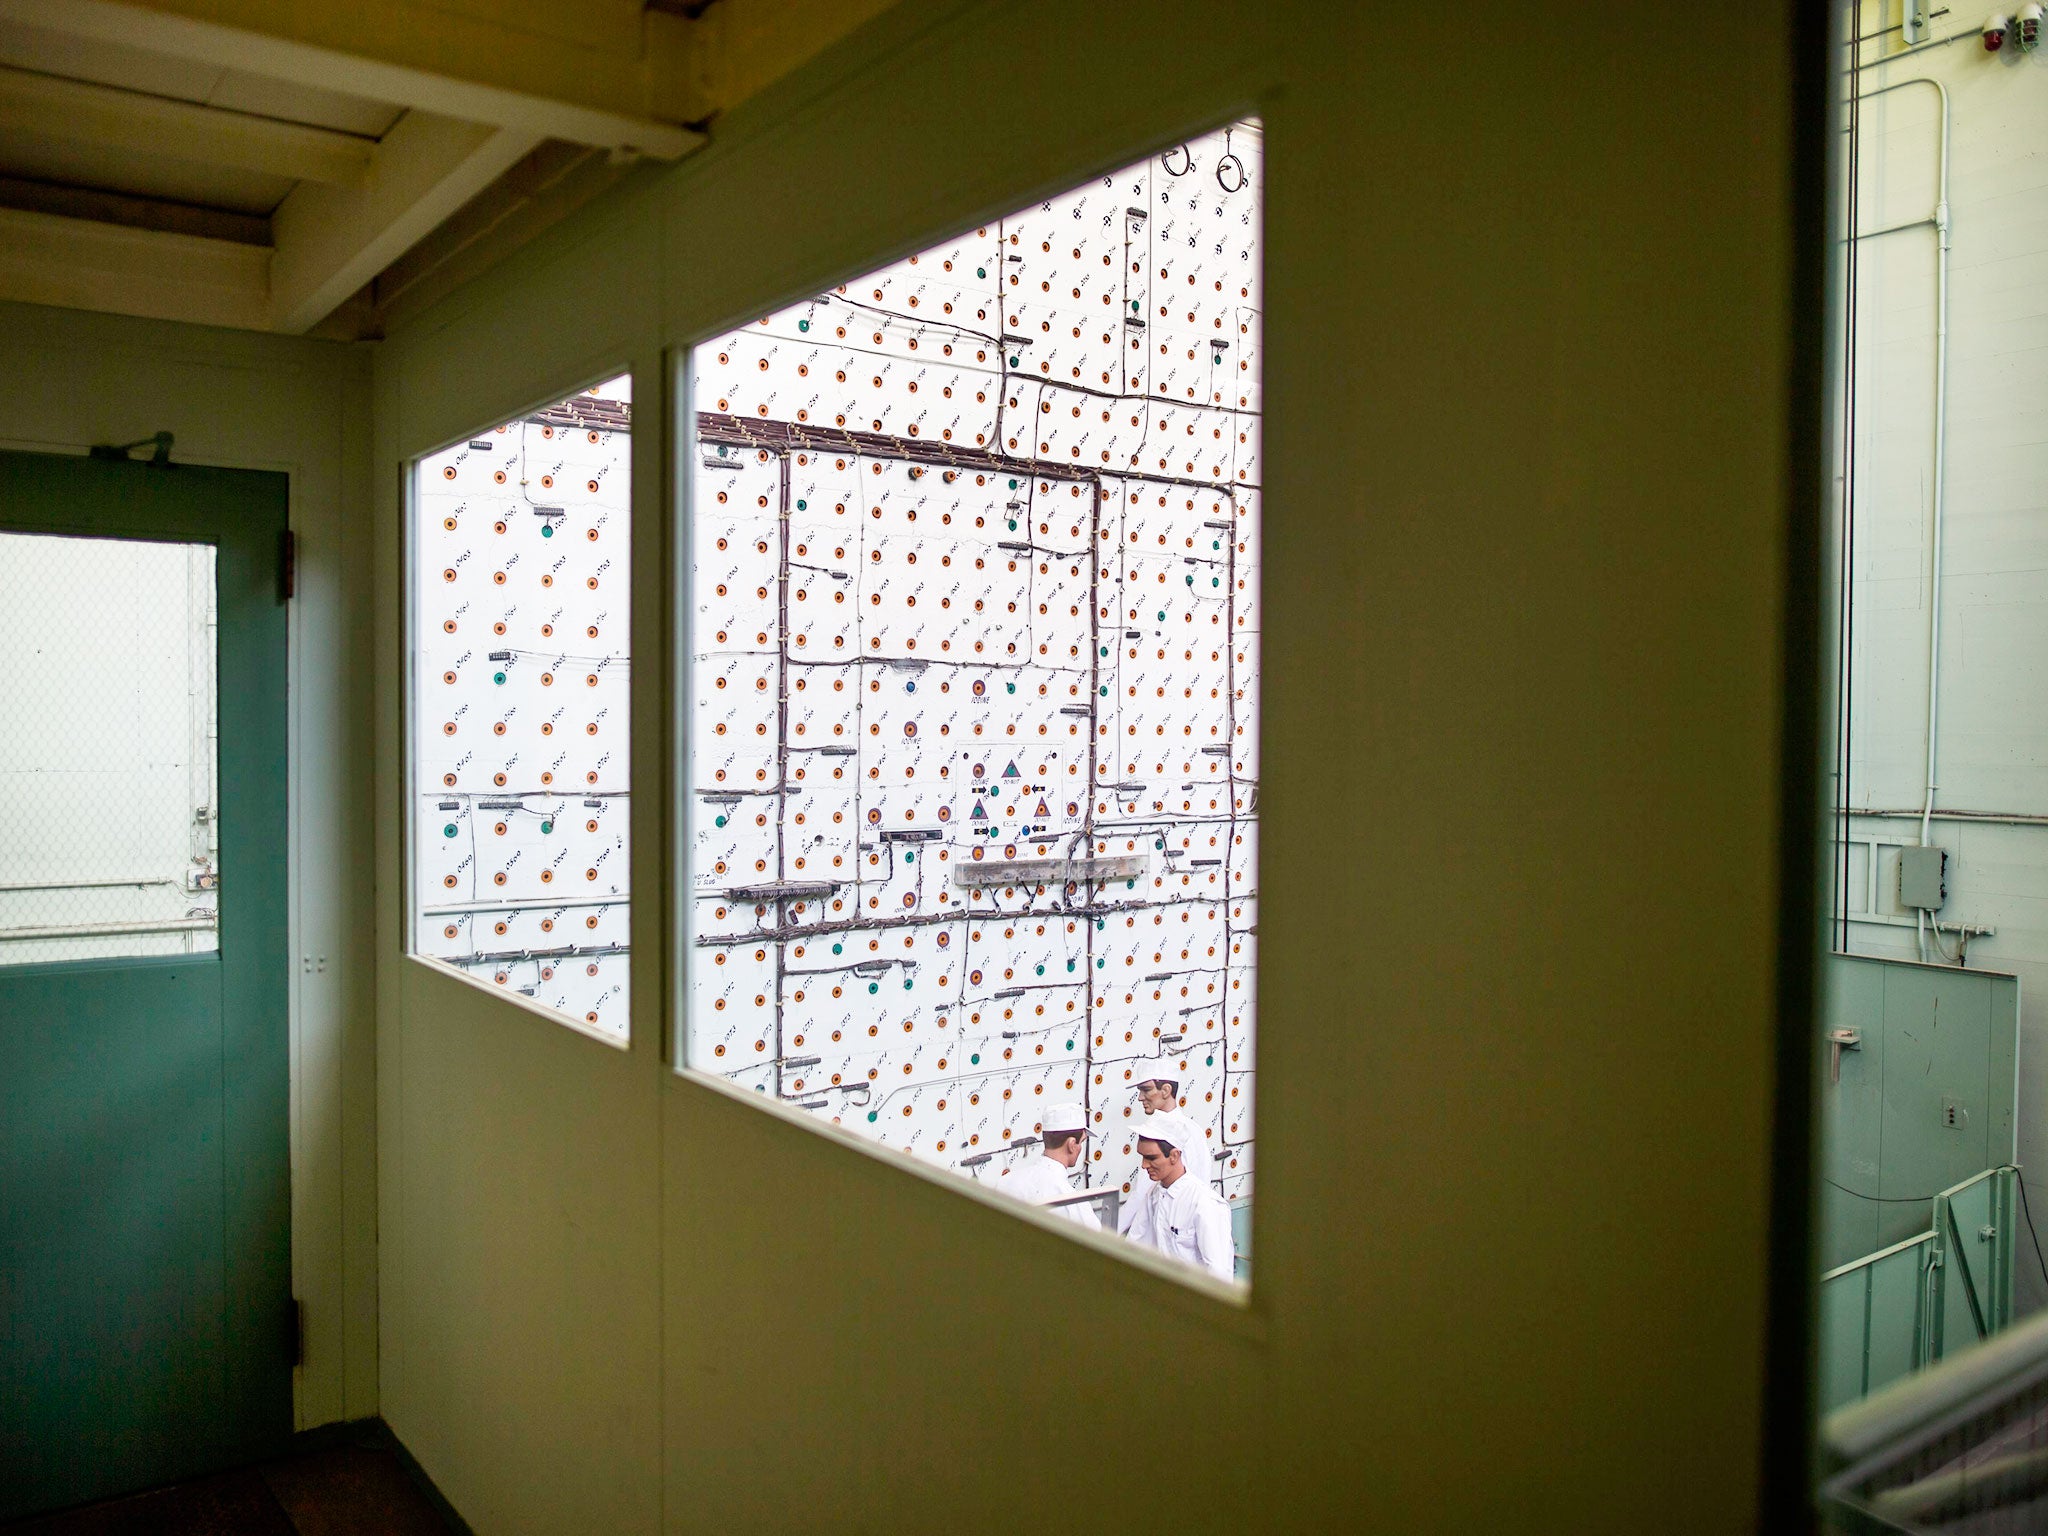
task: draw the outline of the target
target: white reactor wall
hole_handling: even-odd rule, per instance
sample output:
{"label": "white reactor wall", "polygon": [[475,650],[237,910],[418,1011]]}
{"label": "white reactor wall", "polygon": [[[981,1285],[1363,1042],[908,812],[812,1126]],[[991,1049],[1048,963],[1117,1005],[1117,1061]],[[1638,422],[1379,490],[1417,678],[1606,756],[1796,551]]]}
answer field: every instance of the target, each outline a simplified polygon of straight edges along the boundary
{"label": "white reactor wall", "polygon": [[1248,1201],[1253,1163],[1258,743],[1261,131],[1241,122],[761,319],[695,350],[688,528],[687,1062],[932,1162],[987,1179],[1036,1147],[1046,1104],[1079,1099],[1095,1129],[1085,1186],[1131,1188],[1135,1079],[1171,1074],[1233,1203]]}
{"label": "white reactor wall", "polygon": [[629,629],[630,409],[627,381],[621,378],[423,458],[415,473],[415,951],[524,996],[593,1031],[624,1041],[627,1032],[629,879],[627,854]]}

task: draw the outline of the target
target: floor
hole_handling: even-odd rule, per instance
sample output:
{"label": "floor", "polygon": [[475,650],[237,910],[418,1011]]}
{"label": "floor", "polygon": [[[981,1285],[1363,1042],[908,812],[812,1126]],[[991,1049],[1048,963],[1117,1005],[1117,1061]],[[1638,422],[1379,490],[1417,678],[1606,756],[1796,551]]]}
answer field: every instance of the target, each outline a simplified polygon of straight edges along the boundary
{"label": "floor", "polygon": [[443,1519],[389,1446],[367,1441],[303,1452],[268,1463],[4,1527],[7,1536],[187,1536],[448,1536],[458,1529]]}

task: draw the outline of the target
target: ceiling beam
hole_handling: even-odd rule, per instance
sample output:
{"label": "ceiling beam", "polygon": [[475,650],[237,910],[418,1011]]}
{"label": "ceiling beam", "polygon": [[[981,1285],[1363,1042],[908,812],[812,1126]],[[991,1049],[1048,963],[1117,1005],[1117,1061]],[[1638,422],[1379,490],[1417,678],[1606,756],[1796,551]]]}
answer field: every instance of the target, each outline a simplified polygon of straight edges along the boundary
{"label": "ceiling beam", "polygon": [[0,128],[151,154],[159,154],[339,186],[362,185],[376,141],[370,138],[0,65]]}
{"label": "ceiling beam", "polygon": [[310,329],[539,144],[539,134],[408,111],[378,145],[362,187],[348,189],[302,182],[271,216],[276,255],[271,267],[268,328],[296,334]]}
{"label": "ceiling beam", "polygon": [[73,219],[99,221],[146,231],[172,232],[269,248],[272,240],[269,215],[254,215],[154,198],[0,175],[0,207],[59,215]]}
{"label": "ceiling beam", "polygon": [[703,135],[680,125],[705,115],[691,95],[692,70],[675,67],[688,50],[688,21],[659,12],[639,13],[631,36],[609,31],[584,42],[563,27],[538,32],[412,0],[355,0],[349,5],[287,5],[265,0],[0,0],[0,20],[152,51],[518,132],[660,159],[676,159],[703,142]]}
{"label": "ceiling beam", "polygon": [[237,328],[265,328],[269,310],[268,271],[272,255],[268,247],[162,231],[138,229],[38,212],[0,208],[0,299]]}

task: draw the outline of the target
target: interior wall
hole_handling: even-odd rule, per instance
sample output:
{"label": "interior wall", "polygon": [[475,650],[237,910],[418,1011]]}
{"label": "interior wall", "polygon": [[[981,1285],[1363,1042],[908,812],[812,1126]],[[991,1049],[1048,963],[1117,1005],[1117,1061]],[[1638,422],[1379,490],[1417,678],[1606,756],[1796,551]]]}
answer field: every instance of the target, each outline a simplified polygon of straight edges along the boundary
{"label": "interior wall", "polygon": [[[390,337],[376,362],[378,993],[384,1415],[478,1531],[927,1530],[1170,1519],[1178,1529],[1735,1529],[1755,1517],[1767,1405],[1780,1443],[1799,1441],[1803,1359],[1765,1362],[1780,1006],[1804,1029],[1805,950],[1780,951],[1779,909],[1802,910],[1809,818],[1782,836],[1787,733],[1787,636],[1813,597],[1787,553],[1809,507],[1793,487],[1795,242],[1794,9],[1694,14],[1684,48],[1644,47],[1639,14],[1613,6],[1494,42],[1422,11],[931,3],[904,4],[715,126],[709,150],[633,181]],[[404,461],[626,364],[649,419],[673,348],[1243,111],[1267,122],[1267,438],[1259,1266],[1248,1307],[1187,1287],[961,1184],[671,1070],[674,725],[663,433],[635,433],[633,1043],[623,1054],[402,955]],[[1722,915],[1712,946],[1697,939],[1701,904]]]}
{"label": "interior wall", "polygon": [[284,471],[290,476],[290,518],[297,540],[298,593],[289,616],[291,1059],[293,1286],[304,1307],[305,1359],[294,1384],[298,1428],[377,1412],[376,1222],[371,817],[368,726],[370,370],[364,351],[339,345],[21,305],[0,305],[0,427],[7,448],[80,453],[94,443],[133,441],[165,428],[175,433],[174,462]]}
{"label": "interior wall", "polygon": [[[1931,840],[1951,852],[1943,922],[1996,930],[1969,938],[1968,964],[2021,976],[2019,1157],[2024,1169],[2048,1168],[2048,819],[2048,764],[2037,680],[2048,657],[2048,584],[2042,534],[2048,495],[2048,293],[2040,279],[2048,235],[2048,54],[1982,50],[1976,16],[1936,21],[1950,41],[1861,72],[1864,93],[1918,78],[1940,81],[1950,98],[1950,281],[1938,781]],[[1858,242],[1854,510],[1850,857],[1847,872],[1848,947],[1858,954],[1918,956],[1912,911],[1898,902],[1898,848],[1918,843],[1925,791],[1934,436],[1935,234],[1927,223]],[[1866,98],[1861,107],[1858,226],[1867,233],[1930,217],[1936,199],[1940,105],[1934,90],[1919,85]],[[2015,1271],[2016,1310],[2048,1306],[2048,1281],[2028,1253]],[[1897,46],[1890,40],[1863,46],[1868,61]],[[1958,951],[1953,931],[1940,941],[1951,957]],[[1866,5],[1865,29],[1885,25]]]}

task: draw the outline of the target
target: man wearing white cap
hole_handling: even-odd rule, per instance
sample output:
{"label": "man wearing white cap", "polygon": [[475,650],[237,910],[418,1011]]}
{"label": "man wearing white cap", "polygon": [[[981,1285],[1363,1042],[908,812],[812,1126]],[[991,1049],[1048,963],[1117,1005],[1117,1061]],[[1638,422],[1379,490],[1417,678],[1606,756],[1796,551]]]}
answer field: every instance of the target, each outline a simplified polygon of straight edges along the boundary
{"label": "man wearing white cap", "polygon": [[[997,1187],[1032,1204],[1045,1204],[1077,1193],[1070,1184],[1071,1171],[1080,1160],[1087,1132],[1087,1117],[1081,1105],[1057,1102],[1047,1107],[1042,1123],[1042,1154],[1005,1169]],[[1090,1202],[1079,1202],[1058,1207],[1055,1213],[1084,1226],[1099,1230],[1101,1224]]]}
{"label": "man wearing white cap", "polygon": [[1224,1281],[1235,1278],[1235,1259],[1229,1210],[1221,1196],[1207,1183],[1192,1176],[1185,1163],[1184,1148],[1194,1128],[1178,1114],[1163,1113],[1150,1116],[1136,1131],[1141,1164],[1151,1183],[1131,1204],[1134,1217],[1124,1231],[1131,1239],[1203,1269]]}
{"label": "man wearing white cap", "polygon": [[[1138,1069],[1155,1075],[1140,1078],[1134,1085],[1147,1116],[1179,1113],[1179,1067],[1171,1061],[1162,1061],[1158,1066]],[[1187,1170],[1205,1184],[1214,1184],[1213,1156],[1198,1129],[1182,1150]],[[1142,1135],[1144,1120],[1132,1128]]]}

